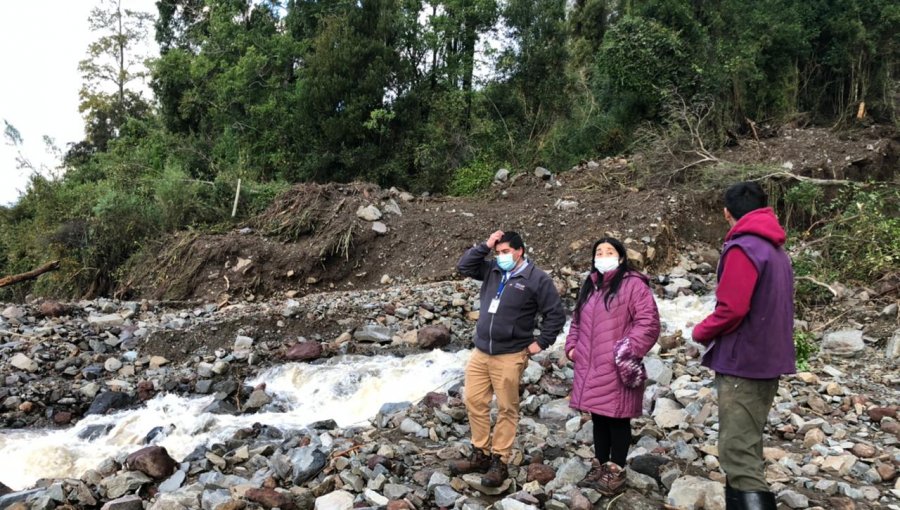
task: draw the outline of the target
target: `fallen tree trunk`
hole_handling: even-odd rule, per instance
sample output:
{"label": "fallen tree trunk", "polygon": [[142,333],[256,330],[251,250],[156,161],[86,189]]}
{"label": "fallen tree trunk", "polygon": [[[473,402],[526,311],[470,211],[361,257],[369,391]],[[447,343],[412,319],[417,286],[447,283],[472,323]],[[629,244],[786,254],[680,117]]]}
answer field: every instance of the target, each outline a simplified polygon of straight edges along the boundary
{"label": "fallen tree trunk", "polygon": [[30,271],[16,275],[12,275],[0,278],[0,288],[33,279],[47,272],[55,270],[59,268],[59,260],[50,262]]}

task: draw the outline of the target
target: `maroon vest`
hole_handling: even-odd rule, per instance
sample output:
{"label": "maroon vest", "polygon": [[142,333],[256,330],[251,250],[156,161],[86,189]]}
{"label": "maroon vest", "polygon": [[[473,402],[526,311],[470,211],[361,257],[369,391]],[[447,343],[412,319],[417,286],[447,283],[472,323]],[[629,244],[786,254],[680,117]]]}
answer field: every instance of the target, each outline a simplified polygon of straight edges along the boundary
{"label": "maroon vest", "polygon": [[750,310],[736,330],[716,338],[714,344],[703,357],[703,364],[718,373],[753,379],[769,379],[796,372],[796,357],[793,339],[793,275],[790,258],[784,250],[761,237],[749,233],[735,237],[724,244],[718,268],[718,277],[721,282],[723,261],[728,251],[739,246],[756,267],[758,277],[751,301]]}

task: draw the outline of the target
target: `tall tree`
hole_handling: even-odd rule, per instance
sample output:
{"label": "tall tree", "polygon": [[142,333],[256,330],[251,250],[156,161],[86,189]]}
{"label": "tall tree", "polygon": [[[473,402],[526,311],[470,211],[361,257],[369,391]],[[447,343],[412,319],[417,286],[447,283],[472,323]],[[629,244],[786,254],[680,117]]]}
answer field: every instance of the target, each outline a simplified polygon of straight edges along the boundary
{"label": "tall tree", "polygon": [[100,36],[88,45],[88,57],[79,63],[83,83],[81,88],[79,109],[86,118],[86,146],[80,149],[105,151],[109,141],[117,136],[128,116],[142,116],[149,110],[149,106],[139,90],[133,89],[133,83],[147,76],[146,57],[140,50],[140,46],[146,42],[149,27],[153,19],[152,14],[123,8],[121,0],[105,0],[92,10],[88,19],[90,29]]}

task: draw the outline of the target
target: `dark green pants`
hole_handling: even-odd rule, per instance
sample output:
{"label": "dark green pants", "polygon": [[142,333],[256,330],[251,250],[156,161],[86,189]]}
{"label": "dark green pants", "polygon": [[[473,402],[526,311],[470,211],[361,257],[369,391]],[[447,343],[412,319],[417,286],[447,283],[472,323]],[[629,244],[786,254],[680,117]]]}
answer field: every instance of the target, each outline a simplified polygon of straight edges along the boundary
{"label": "dark green pants", "polygon": [[740,491],[769,491],[765,475],[765,465],[763,457],[763,432],[767,419],[768,412],[773,402],[778,386],[779,378],[762,380],[748,379],[717,373],[716,380],[719,410],[719,437],[718,441],[719,461],[726,474],[729,486]]}

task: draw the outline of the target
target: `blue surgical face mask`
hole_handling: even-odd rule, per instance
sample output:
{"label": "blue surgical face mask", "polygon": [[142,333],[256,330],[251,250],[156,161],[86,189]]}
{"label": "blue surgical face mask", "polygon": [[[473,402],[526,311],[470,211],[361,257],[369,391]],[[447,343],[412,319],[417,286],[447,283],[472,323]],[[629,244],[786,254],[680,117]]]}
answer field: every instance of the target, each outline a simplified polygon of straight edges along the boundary
{"label": "blue surgical face mask", "polygon": [[507,272],[511,270],[515,267],[515,262],[511,253],[503,253],[496,256],[497,263],[501,270]]}

